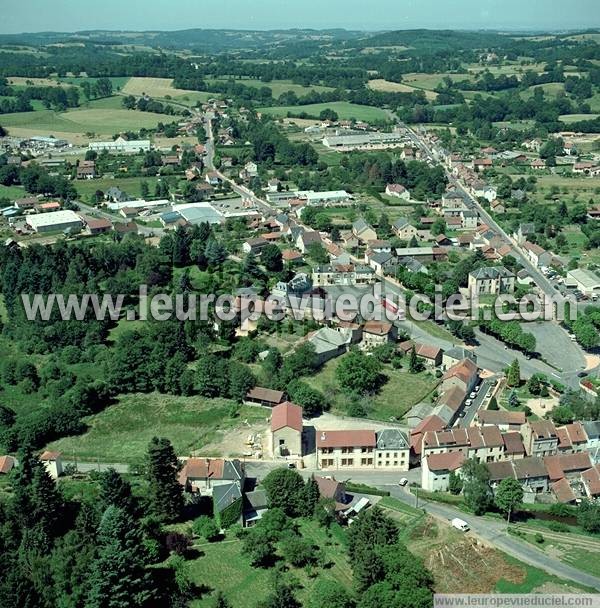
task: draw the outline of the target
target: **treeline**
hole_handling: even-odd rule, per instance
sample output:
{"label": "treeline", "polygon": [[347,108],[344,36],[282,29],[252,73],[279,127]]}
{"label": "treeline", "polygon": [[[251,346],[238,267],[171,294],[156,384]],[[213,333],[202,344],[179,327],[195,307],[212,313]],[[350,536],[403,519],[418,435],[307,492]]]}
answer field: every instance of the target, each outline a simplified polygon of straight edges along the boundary
{"label": "treeline", "polygon": [[10,491],[3,494],[0,506],[0,557],[13,565],[0,580],[0,605],[45,608],[60,606],[76,608],[100,608],[110,606],[185,608],[199,593],[190,580],[182,557],[190,546],[191,538],[169,531],[163,525],[181,519],[184,505],[182,488],[177,479],[178,463],[172,445],[166,439],[152,438],[143,465],[143,495],[133,491],[130,483],[112,469],[102,473],[93,473],[84,493],[73,497],[67,496],[63,485],[55,482],[29,447],[24,446],[19,455],[19,467],[9,476]]}
{"label": "treeline", "polygon": [[[564,130],[564,124],[558,119],[561,115],[575,113],[582,108],[573,104],[567,97],[558,97],[548,98],[541,89],[535,89],[531,99],[523,100],[520,96],[507,94],[485,98],[477,96],[474,103],[436,109],[433,105],[412,108],[398,108],[398,116],[406,122],[432,122],[455,125],[459,134],[465,134],[469,130],[483,139],[492,139],[498,129],[493,126],[494,122],[531,120],[536,121],[537,125],[547,132],[556,132]],[[597,128],[595,119],[589,123],[591,128]],[[579,130],[579,126],[576,122],[572,128]]]}
{"label": "treeline", "polygon": [[368,153],[354,152],[343,156],[339,166],[319,166],[317,172],[309,172],[298,169],[292,170],[291,179],[302,189],[334,190],[343,189],[352,192],[359,186],[376,190],[381,193],[389,183],[400,183],[410,190],[413,197],[417,200],[440,197],[445,190],[447,181],[443,168],[439,166],[431,167],[424,162],[414,161],[406,162],[387,152]]}
{"label": "treeline", "polygon": [[189,111],[185,110],[181,111],[175,109],[171,104],[164,104],[158,101],[143,97],[136,99],[134,96],[130,95],[123,98],[122,103],[123,107],[130,109],[135,109],[140,111],[164,114],[173,116],[176,115],[180,115],[185,113],[189,114]]}
{"label": "treeline", "polygon": [[53,109],[59,111],[63,111],[70,107],[79,107],[79,92],[76,87],[46,86],[28,86],[23,89],[16,89],[8,85],[7,78],[0,78],[0,96],[4,97],[0,101],[0,114],[19,112],[33,111],[32,100],[40,100],[47,109]]}
{"label": "treeline", "polygon": [[5,186],[22,185],[28,193],[57,197],[67,201],[74,199],[77,195],[77,191],[71,182],[62,176],[52,176],[42,167],[36,164],[25,167],[17,167],[16,165],[0,164],[0,184]]}

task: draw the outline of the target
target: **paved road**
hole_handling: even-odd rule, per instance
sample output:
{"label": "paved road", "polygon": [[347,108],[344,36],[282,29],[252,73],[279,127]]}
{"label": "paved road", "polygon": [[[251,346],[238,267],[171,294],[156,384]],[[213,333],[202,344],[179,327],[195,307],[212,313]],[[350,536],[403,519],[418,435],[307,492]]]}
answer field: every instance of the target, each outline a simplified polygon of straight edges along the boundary
{"label": "paved road", "polygon": [[[553,285],[529,259],[525,256],[520,247],[482,206],[476,198],[444,167],[449,181],[456,189],[460,191],[477,211],[484,223],[491,227],[506,243],[512,246],[515,258],[526,268],[540,290],[545,294],[552,297],[560,296]],[[565,348],[561,357],[562,367],[561,372],[548,371],[548,366],[544,366],[540,363],[528,362],[521,367],[525,370],[525,375],[531,375],[536,368],[543,373],[552,375],[564,383],[574,388],[578,388],[578,381],[577,374],[585,365],[584,351],[575,343],[571,343],[569,347]],[[545,326],[545,338],[539,346],[541,354],[553,363],[556,358],[556,345],[564,342],[564,331],[556,321],[546,321]],[[406,125],[403,125],[407,130],[415,144],[429,156],[441,162],[440,155],[427,144],[416,132]],[[482,360],[482,366],[490,368],[484,362],[488,357],[493,364],[494,359],[503,359],[498,353],[486,351]],[[549,349],[547,344],[554,344]]]}

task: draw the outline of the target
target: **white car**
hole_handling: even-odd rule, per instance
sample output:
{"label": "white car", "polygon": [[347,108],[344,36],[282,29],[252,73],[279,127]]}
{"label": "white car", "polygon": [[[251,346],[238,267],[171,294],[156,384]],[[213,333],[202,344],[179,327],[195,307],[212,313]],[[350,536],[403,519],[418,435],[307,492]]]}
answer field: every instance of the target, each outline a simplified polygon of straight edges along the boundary
{"label": "white car", "polygon": [[472,399],[467,399],[465,403],[465,404],[467,407],[471,406],[473,402]]}
{"label": "white car", "polygon": [[470,394],[470,398],[473,399],[477,396],[477,392],[473,392]]}
{"label": "white car", "polygon": [[406,478],[401,478],[399,482],[399,485],[403,487],[407,485],[408,483],[408,479]]}

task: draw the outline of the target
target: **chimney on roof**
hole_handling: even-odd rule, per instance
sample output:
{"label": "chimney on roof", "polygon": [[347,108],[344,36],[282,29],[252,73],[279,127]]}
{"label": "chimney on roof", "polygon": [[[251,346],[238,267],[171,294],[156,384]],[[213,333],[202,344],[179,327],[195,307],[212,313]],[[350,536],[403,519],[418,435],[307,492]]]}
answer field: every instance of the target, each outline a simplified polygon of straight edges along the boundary
{"label": "chimney on roof", "polygon": [[325,441],[326,437],[326,433],[324,432],[322,432],[321,437],[321,441]]}

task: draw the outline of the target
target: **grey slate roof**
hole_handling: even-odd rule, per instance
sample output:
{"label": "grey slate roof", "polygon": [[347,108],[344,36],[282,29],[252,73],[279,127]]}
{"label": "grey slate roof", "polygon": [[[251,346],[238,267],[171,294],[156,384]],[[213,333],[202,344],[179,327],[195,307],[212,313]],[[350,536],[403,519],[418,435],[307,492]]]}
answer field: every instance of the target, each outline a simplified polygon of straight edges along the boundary
{"label": "grey slate roof", "polygon": [[476,270],[470,273],[472,277],[479,280],[484,279],[510,278],[515,276],[512,272],[501,266],[499,267],[483,267]]}
{"label": "grey slate roof", "polygon": [[394,450],[405,449],[409,447],[408,437],[400,430],[395,428],[393,429],[385,429],[376,433],[377,442],[376,449],[381,450]]}
{"label": "grey slate roof", "polygon": [[217,510],[221,512],[229,506],[242,498],[242,494],[239,483],[234,482],[229,484],[217,485],[213,487],[213,502]]}

